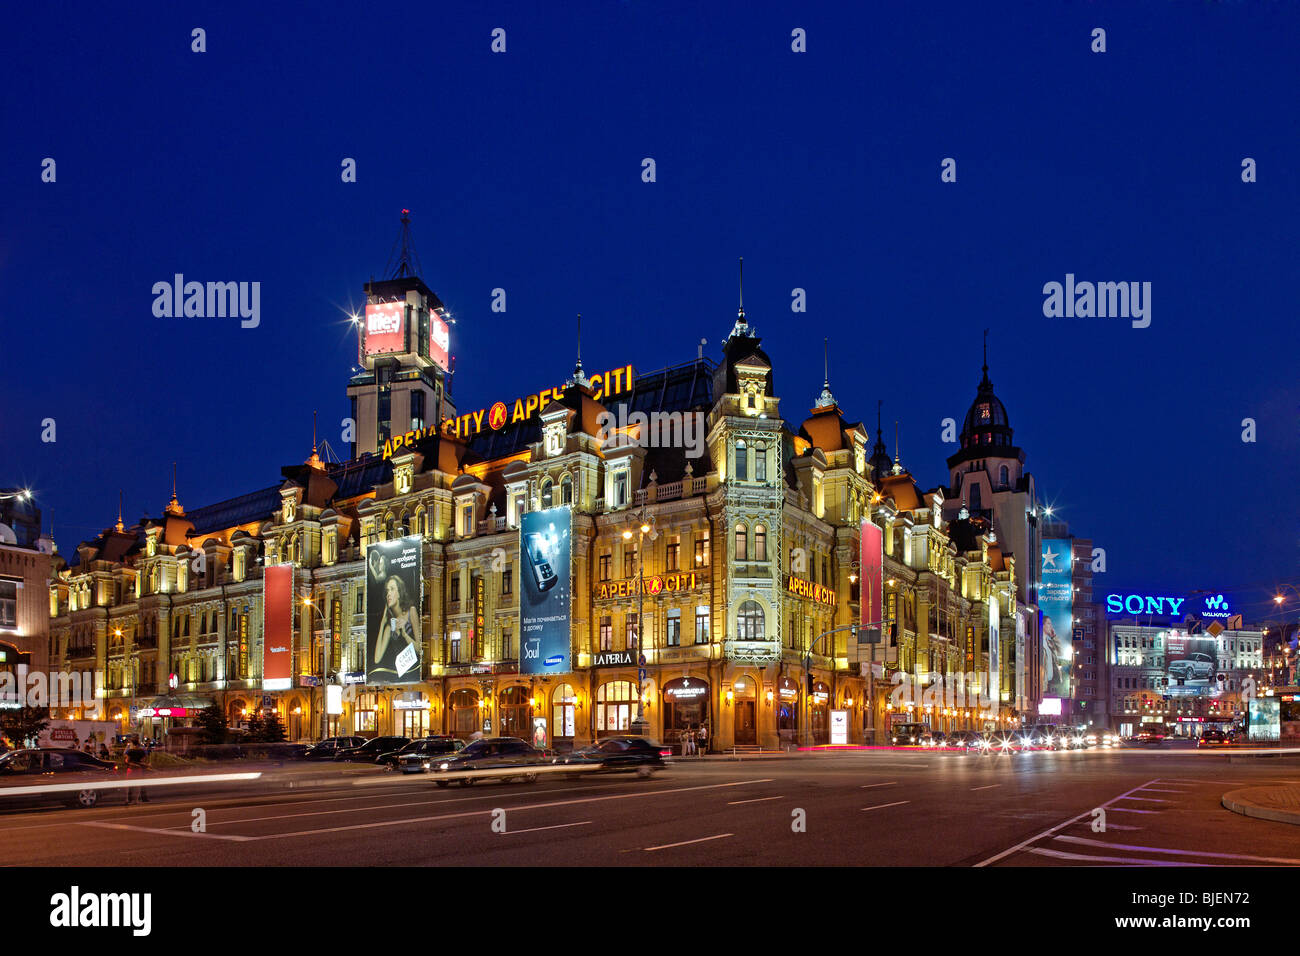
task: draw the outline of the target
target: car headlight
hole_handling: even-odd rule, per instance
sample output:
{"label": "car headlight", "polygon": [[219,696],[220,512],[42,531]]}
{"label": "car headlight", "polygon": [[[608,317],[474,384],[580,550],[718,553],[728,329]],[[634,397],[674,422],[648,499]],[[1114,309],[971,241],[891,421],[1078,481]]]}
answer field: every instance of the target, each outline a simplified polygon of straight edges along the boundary
{"label": "car headlight", "polygon": [[447,763],[443,763],[439,766],[441,770],[445,771],[449,770],[449,764]]}

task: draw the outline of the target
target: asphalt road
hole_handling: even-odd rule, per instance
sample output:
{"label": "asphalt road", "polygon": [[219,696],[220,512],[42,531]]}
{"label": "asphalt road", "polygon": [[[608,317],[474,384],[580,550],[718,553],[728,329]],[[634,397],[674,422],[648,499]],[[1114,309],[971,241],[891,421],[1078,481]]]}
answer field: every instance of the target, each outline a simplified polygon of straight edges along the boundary
{"label": "asphalt road", "polygon": [[[296,767],[208,793],[158,787],[147,805],[124,806],[119,797],[92,810],[51,808],[0,811],[0,864],[11,866],[543,865],[656,866],[881,865],[885,866],[1300,865],[1300,827],[1242,817],[1220,807],[1222,793],[1240,786],[1300,779],[1300,758],[1239,758],[1183,751],[1097,751],[993,756],[884,750],[734,761],[678,761],[649,781],[629,776],[546,777],[530,784],[482,780],[469,787],[435,788],[427,775],[401,777],[363,766]],[[285,790],[285,777],[308,784]]]}

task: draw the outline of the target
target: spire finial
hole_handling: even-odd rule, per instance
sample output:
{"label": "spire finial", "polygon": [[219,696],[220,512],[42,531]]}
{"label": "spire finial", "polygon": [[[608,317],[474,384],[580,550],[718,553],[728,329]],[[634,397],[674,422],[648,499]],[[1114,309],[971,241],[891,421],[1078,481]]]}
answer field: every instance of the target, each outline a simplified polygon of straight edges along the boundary
{"label": "spire finial", "polygon": [[122,516],[123,508],[123,491],[119,488],[119,507],[117,521],[115,527],[118,532],[122,532],[124,529],[124,525]]}
{"label": "spire finial", "polygon": [[173,490],[172,499],[177,500],[177,463],[173,460]]}
{"label": "spire finial", "polygon": [[815,404],[815,409],[832,408],[837,404],[829,388],[828,355],[828,338],[824,338],[824,386],[822,391]]}
{"label": "spire finial", "polygon": [[882,437],[882,430],[881,419],[883,400],[878,399],[878,442]]}
{"label": "spire finial", "polygon": [[565,383],[565,388],[575,385],[586,387],[590,387],[590,381],[585,375],[582,364],[581,355],[581,313],[577,313],[577,338],[578,342],[577,353],[577,359],[573,374]]}
{"label": "spire finial", "polygon": [[983,348],[983,363],[982,370],[983,374],[981,384],[982,387],[991,387],[991,383],[988,377],[987,352],[987,342],[989,330],[987,328],[983,330],[983,337],[984,341]]}
{"label": "spire finial", "polygon": [[743,304],[743,256],[739,258],[739,300],[738,319],[741,323],[745,322],[745,314]]}
{"label": "spire finial", "polygon": [[171,515],[180,515],[184,513],[178,499],[177,488],[177,464],[174,460],[173,465],[173,492],[170,500],[165,509],[165,513]]}
{"label": "spire finial", "polygon": [[313,409],[313,456],[317,453],[318,448],[317,435],[317,410]]}
{"label": "spire finial", "polygon": [[903,470],[899,455],[899,434],[900,432],[898,419],[895,422],[895,449],[894,464],[891,472],[896,475],[901,474]]}

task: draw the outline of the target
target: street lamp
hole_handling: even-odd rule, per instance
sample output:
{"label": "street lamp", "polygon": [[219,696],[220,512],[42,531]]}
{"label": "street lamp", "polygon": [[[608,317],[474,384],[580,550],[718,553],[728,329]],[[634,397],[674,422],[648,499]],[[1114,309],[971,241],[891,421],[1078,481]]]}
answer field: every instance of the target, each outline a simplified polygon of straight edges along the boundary
{"label": "street lamp", "polygon": [[[648,724],[644,715],[644,702],[645,692],[643,675],[645,670],[642,664],[641,638],[642,634],[644,607],[644,541],[646,536],[650,534],[652,542],[657,536],[653,532],[652,524],[645,519],[644,508],[640,514],[641,522],[638,531],[637,564],[637,578],[638,610],[634,635],[633,658],[638,670],[636,712],[631,727],[634,733],[643,736],[648,733]],[[625,542],[631,541],[633,535],[632,530],[626,529],[621,533]]]}
{"label": "street lamp", "polygon": [[321,715],[321,741],[328,737],[327,693],[326,688],[328,669],[329,639],[329,630],[322,611],[313,603],[313,599],[310,595],[302,598],[302,604],[311,609],[320,616],[323,636],[320,675],[320,683],[322,699],[320,711]]}
{"label": "street lamp", "polygon": [[27,501],[31,500],[32,496],[30,489],[22,489],[16,492],[12,492],[0,493],[0,499],[17,499]]}

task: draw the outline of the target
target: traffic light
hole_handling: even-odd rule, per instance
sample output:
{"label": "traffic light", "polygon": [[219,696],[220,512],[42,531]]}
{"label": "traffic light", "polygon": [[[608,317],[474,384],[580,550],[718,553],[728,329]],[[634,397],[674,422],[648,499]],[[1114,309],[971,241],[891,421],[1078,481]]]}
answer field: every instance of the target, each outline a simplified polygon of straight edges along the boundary
{"label": "traffic light", "polygon": [[806,691],[810,699],[813,693],[814,682],[813,673],[809,672],[805,674],[806,682]]}

